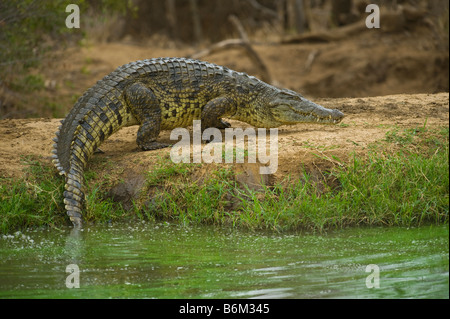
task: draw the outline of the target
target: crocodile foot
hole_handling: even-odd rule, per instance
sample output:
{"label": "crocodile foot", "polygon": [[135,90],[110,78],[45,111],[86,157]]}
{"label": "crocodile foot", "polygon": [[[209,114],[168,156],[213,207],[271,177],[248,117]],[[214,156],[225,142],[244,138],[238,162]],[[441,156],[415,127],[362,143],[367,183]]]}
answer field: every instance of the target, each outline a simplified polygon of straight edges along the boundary
{"label": "crocodile foot", "polygon": [[220,120],[220,121],[218,125],[217,126],[218,129],[225,129],[231,127],[231,124],[221,119]]}

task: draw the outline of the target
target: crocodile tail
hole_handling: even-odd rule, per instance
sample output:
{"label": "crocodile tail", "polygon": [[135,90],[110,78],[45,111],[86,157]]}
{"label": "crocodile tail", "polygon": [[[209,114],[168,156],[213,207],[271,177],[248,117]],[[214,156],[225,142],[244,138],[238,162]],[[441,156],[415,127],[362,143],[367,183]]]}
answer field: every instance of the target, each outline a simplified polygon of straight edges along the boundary
{"label": "crocodile tail", "polygon": [[[60,132],[61,126],[59,126],[58,130],[55,134],[57,135],[53,139],[54,142],[52,152],[52,161],[55,166],[57,169],[60,175],[66,175],[66,172],[61,163],[58,154],[58,145]],[[63,120],[60,122],[62,123],[65,121]]]}
{"label": "crocodile tail", "polygon": [[76,160],[74,160],[71,164],[70,170],[67,174],[64,195],[64,201],[65,207],[67,214],[74,225],[78,226],[82,226],[82,211],[85,201],[85,197],[83,189],[84,181],[84,170],[83,165]]}
{"label": "crocodile tail", "polygon": [[[65,208],[70,219],[74,225],[81,226],[81,217],[82,209],[85,200],[85,196],[83,191],[84,179],[83,171],[84,167],[83,163],[79,161],[78,156],[73,155],[74,152],[71,146],[68,152],[72,154],[70,163],[65,162],[61,163],[58,153],[64,148],[60,145],[58,145],[59,141],[60,132],[64,124],[64,120],[62,120],[55,137],[53,140],[56,143],[53,145],[52,156],[53,160],[52,161],[57,169],[59,174],[65,176],[65,183],[64,200]],[[83,158],[88,156],[82,149],[77,149],[76,152],[83,154]]]}
{"label": "crocodile tail", "polygon": [[123,90],[133,78],[143,71],[140,64],[133,63],[120,67],[110,74],[106,76],[95,85],[89,89],[81,96],[56,132],[52,153],[53,162],[60,175],[64,175],[66,180],[64,195],[64,202],[67,213],[74,225],[81,225],[82,213],[85,200],[84,189],[84,170],[89,159],[100,144],[123,126],[138,124],[124,99]]}
{"label": "crocodile tail", "polygon": [[[66,210],[72,222],[76,225],[81,225],[83,207],[85,202],[84,187],[84,170],[89,159],[100,144],[107,138],[123,126],[125,125],[128,119],[122,119],[121,113],[126,106],[119,102],[114,105],[110,103],[106,104],[105,100],[99,99],[100,100],[88,102],[85,108],[73,119],[68,139],[63,141],[56,138],[56,155],[53,161],[60,174],[65,176],[66,181],[64,195],[64,202]],[[65,122],[59,132],[64,131]]]}
{"label": "crocodile tail", "polygon": [[70,112],[65,119],[61,120],[61,124],[55,134],[56,135],[53,139],[54,142],[52,152],[52,161],[60,175],[66,176],[69,169],[71,144],[75,131],[77,128],[77,120],[80,115],[77,118],[77,114],[85,115],[86,110],[85,106],[87,102],[93,95],[93,89],[91,88],[84,93],[78,100]]}
{"label": "crocodile tail", "polygon": [[[81,225],[82,221],[82,213],[85,201],[84,188],[84,170],[89,159],[100,144],[111,135],[124,126],[135,124],[134,118],[128,110],[125,102],[119,97],[115,102],[105,101],[105,97],[95,101],[91,100],[82,111],[71,121],[72,125],[68,124],[67,117],[59,131],[59,136],[66,136],[66,131],[70,133],[64,140],[58,136],[54,139],[55,143],[53,152],[54,156],[53,161],[60,174],[65,176],[66,181],[64,195],[64,202],[67,213],[74,225]],[[70,129],[65,129],[67,124]]]}

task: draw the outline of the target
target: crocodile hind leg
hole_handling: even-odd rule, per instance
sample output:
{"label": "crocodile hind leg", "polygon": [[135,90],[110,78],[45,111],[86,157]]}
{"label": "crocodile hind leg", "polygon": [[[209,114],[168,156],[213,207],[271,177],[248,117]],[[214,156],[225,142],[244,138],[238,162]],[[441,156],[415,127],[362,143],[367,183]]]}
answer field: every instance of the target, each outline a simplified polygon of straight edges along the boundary
{"label": "crocodile hind leg", "polygon": [[145,151],[158,149],[170,146],[170,144],[157,142],[156,139],[160,133],[161,119],[161,109],[157,98],[151,90],[141,83],[135,83],[125,90],[125,98],[132,113],[141,124],[138,131],[136,142],[141,149]]}

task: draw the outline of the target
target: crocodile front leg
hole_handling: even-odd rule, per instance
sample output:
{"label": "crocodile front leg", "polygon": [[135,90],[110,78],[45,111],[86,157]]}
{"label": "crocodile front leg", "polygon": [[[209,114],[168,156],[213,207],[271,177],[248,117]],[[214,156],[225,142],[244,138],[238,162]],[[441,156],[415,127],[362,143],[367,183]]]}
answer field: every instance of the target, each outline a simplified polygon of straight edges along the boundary
{"label": "crocodile front leg", "polygon": [[[201,115],[201,129],[202,133],[206,129],[211,127],[221,129],[229,128],[231,125],[227,122],[222,120],[221,118],[226,116],[230,116],[236,113],[236,105],[234,101],[230,98],[226,97],[218,97],[208,102],[203,108]],[[205,140],[208,144],[213,141],[213,138]]]}
{"label": "crocodile front leg", "polygon": [[158,100],[152,91],[147,87],[141,83],[136,83],[125,89],[125,98],[132,113],[141,124],[137,133],[137,137],[136,142],[141,149],[145,151],[158,149],[170,146],[170,144],[157,142],[156,139],[160,133],[161,119],[161,108]]}
{"label": "crocodile front leg", "polygon": [[223,117],[230,116],[235,113],[237,108],[235,102],[231,98],[227,97],[218,97],[208,102],[203,108],[201,115],[201,122],[202,132],[206,129],[212,127],[216,128],[223,129],[230,127],[229,123],[220,119]]}

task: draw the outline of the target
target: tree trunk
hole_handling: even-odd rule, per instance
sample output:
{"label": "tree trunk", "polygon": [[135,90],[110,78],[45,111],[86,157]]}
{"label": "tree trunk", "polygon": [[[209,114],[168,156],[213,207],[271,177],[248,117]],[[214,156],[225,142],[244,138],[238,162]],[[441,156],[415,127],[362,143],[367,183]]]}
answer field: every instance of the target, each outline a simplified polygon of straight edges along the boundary
{"label": "tree trunk", "polygon": [[303,33],[306,29],[308,25],[307,16],[305,13],[305,6],[306,4],[304,0],[287,0],[286,6],[287,20],[287,26],[288,30],[297,33]]}
{"label": "tree trunk", "polygon": [[195,43],[197,45],[201,43],[203,39],[201,21],[198,8],[197,0],[190,0],[190,8],[192,16],[193,22],[193,28]]}
{"label": "tree trunk", "polygon": [[341,26],[345,25],[349,23],[348,19],[351,15],[352,7],[353,3],[352,0],[331,0],[332,6],[331,18],[332,22],[335,26]]}
{"label": "tree trunk", "polygon": [[176,17],[176,7],[175,0],[167,0],[165,1],[166,5],[166,17],[170,30],[170,37],[175,40],[179,39],[178,38],[177,18]]}

